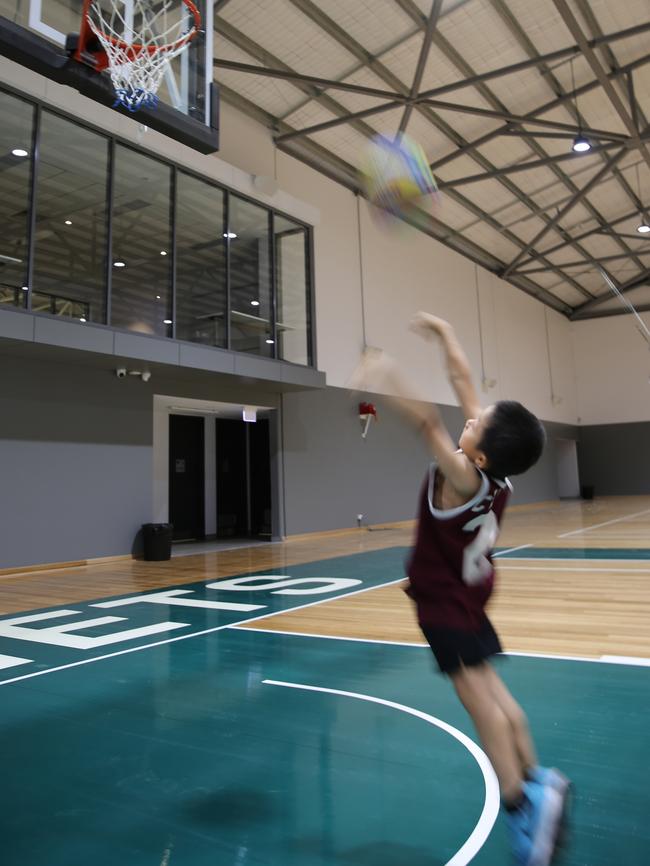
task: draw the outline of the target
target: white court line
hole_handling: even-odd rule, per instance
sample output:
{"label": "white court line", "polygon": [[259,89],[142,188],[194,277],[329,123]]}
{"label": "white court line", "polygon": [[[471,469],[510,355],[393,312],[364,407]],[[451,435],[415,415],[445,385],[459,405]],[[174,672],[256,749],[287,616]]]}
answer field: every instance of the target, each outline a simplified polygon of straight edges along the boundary
{"label": "white court line", "polygon": [[[575,557],[532,557],[508,557],[507,561],[520,562],[518,561],[537,562],[572,562],[587,561],[590,563],[613,563],[628,562],[632,563],[643,562],[650,562],[650,559],[644,558],[639,559],[637,558],[597,558]],[[499,563],[499,568],[503,567]]]}
{"label": "white court line", "polygon": [[[305,637],[329,640],[336,640],[410,647],[423,648],[429,646],[425,641],[419,643],[330,635],[259,628],[246,628],[244,624],[234,624],[229,627],[239,631],[249,631],[294,637]],[[505,656],[513,656],[531,658],[540,658],[553,660],[611,664],[625,664],[641,666],[650,666],[650,659],[639,657],[629,657],[610,655],[604,655],[598,658],[594,657],[571,656],[558,654],[528,653],[512,651],[508,651],[501,654]]]}
{"label": "white court line", "polygon": [[6,685],[23,680],[56,672],[104,660],[122,655],[136,652],[212,633],[247,622],[251,622],[280,614],[302,609],[313,606],[340,598],[352,596],[381,587],[402,583],[405,578],[400,578],[395,580],[346,593],[321,599],[293,607],[264,614],[237,622],[223,625],[139,646],[133,647],[102,655],[22,675],[5,680],[0,680],[0,687]]}
{"label": "white court line", "polygon": [[492,559],[500,557],[512,552],[523,549],[532,547],[535,545],[532,543],[530,544],[526,544],[504,550],[498,552],[493,554]]}
{"label": "white court line", "polygon": [[601,656],[601,660],[613,664],[631,665],[640,666],[645,666],[650,667],[650,659],[645,658],[624,656],[609,655]]}
{"label": "white court line", "polygon": [[397,710],[423,720],[449,734],[461,743],[475,759],[483,775],[485,787],[485,799],[483,809],[476,826],[461,848],[446,862],[444,866],[466,866],[478,853],[490,834],[498,816],[500,805],[499,784],[495,773],[485,753],[466,735],[442,720],[409,706],[369,695],[341,690],[273,680],[263,680],[264,684],[309,691],[314,691],[346,697],[378,704]]}
{"label": "white court line", "polygon": [[604,526],[610,525],[628,520],[650,513],[650,509],[645,510],[640,512],[615,519],[591,526],[561,534],[556,537],[563,538],[578,534],[585,533]]}
{"label": "white court line", "polygon": [[[593,574],[600,573],[619,573],[623,574],[636,573],[650,573],[650,568],[640,569],[635,568],[625,569],[608,568],[596,569],[589,567],[572,567],[564,566],[553,569],[543,566],[506,566],[499,563],[499,571],[511,570],[522,571],[543,571],[547,573],[558,572],[558,573],[571,572],[588,572]],[[575,560],[561,560],[564,561],[577,561]],[[533,560],[524,560],[528,562]],[[552,560],[546,560],[547,563]],[[605,560],[596,560],[602,562]]]}
{"label": "white court line", "polygon": [[251,631],[272,634],[279,634],[300,637],[307,637],[334,640],[342,640],[354,642],[371,643],[410,647],[425,647],[429,645],[425,641],[417,642],[407,642],[378,639],[352,637],[321,634],[272,629],[267,629],[258,627],[254,628],[246,628],[244,623],[230,626],[235,630],[242,631]]}

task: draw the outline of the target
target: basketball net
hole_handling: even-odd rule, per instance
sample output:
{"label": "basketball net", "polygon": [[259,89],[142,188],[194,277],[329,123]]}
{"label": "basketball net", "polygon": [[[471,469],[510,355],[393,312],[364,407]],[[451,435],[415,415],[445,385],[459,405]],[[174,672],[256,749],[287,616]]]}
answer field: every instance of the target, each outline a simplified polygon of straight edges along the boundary
{"label": "basketball net", "polygon": [[85,22],[100,43],[106,59],[98,59],[96,66],[97,71],[108,68],[115,91],[116,103],[134,112],[143,107],[152,108],[158,104],[157,93],[168,64],[188,47],[191,40],[198,34],[202,21],[193,0],[85,0]]}

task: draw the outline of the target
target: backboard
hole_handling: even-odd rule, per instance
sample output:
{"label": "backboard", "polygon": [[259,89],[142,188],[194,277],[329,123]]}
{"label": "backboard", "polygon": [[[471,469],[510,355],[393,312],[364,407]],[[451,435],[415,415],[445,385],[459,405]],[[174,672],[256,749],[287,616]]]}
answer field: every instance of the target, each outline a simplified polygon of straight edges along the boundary
{"label": "backboard", "polygon": [[[0,0],[0,53],[59,82],[75,87],[87,96],[105,104],[113,104],[110,82],[106,73],[98,75],[69,59],[65,49],[67,35],[80,32],[82,0]],[[159,92],[160,104],[156,110],[144,109],[133,116],[144,124],[203,152],[218,151],[218,98],[212,80],[213,38],[213,0],[194,0],[201,14],[202,30],[184,52],[170,63]],[[132,0],[112,0],[122,6],[127,19]]]}

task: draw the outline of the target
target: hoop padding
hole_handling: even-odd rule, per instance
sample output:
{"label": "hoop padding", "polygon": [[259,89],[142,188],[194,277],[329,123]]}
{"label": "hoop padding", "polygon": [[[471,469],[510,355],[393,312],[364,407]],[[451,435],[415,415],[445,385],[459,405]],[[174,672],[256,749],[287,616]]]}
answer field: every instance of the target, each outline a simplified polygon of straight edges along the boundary
{"label": "hoop padding", "polygon": [[158,101],[157,93],[168,64],[188,47],[191,40],[198,34],[202,19],[192,0],[93,0],[86,7],[86,22],[99,41],[106,56],[104,67],[109,69],[116,96],[116,105],[122,105],[133,112],[143,107],[155,107]]}

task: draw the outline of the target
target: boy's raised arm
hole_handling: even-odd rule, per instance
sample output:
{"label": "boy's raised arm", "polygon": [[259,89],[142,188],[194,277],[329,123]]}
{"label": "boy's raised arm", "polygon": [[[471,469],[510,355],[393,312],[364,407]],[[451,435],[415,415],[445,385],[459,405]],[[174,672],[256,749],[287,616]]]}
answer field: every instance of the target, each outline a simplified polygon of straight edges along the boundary
{"label": "boy's raised arm", "polygon": [[457,448],[443,422],[437,407],[433,404],[424,402],[414,394],[393,360],[378,349],[366,349],[359,365],[348,383],[349,387],[355,390],[373,390],[379,387],[388,387],[393,394],[383,396],[384,400],[396,408],[419,429],[436,459],[441,470],[458,493],[469,497],[475,493],[479,485],[478,473]]}
{"label": "boy's raised arm", "polygon": [[440,338],[445,353],[449,379],[461,406],[466,419],[476,418],[481,410],[479,399],[472,378],[471,369],[465,353],[455,334],[453,327],[444,319],[425,312],[419,312],[412,318],[411,329],[428,339],[435,334]]}

